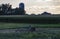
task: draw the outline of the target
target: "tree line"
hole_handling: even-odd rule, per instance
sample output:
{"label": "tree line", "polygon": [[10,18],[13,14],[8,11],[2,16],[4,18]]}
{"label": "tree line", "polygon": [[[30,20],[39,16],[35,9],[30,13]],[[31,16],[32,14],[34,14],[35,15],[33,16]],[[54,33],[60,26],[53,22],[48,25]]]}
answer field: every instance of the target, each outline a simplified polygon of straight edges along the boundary
{"label": "tree line", "polygon": [[25,10],[18,8],[16,8],[12,9],[12,5],[8,4],[1,4],[0,7],[0,15],[25,15]]}

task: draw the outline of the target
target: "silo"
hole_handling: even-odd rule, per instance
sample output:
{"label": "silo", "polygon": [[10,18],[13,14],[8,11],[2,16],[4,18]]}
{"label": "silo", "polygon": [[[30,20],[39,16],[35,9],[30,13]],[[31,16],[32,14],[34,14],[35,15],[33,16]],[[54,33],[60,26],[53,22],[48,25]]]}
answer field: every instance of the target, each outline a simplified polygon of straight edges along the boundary
{"label": "silo", "polygon": [[24,3],[20,3],[19,6],[20,9],[24,10]]}

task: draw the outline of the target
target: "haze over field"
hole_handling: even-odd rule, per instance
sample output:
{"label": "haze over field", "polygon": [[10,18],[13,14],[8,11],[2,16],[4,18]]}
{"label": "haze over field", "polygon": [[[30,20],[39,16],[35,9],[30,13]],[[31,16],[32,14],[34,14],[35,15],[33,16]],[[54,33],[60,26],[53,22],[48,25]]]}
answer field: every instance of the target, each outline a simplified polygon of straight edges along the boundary
{"label": "haze over field", "polygon": [[35,13],[33,14],[38,14],[44,12],[45,11],[49,12],[53,14],[60,14],[60,0],[0,0],[0,4],[4,3],[8,3],[12,4],[13,8],[18,7],[20,5],[18,4],[22,2],[25,3],[25,9],[28,14]]}

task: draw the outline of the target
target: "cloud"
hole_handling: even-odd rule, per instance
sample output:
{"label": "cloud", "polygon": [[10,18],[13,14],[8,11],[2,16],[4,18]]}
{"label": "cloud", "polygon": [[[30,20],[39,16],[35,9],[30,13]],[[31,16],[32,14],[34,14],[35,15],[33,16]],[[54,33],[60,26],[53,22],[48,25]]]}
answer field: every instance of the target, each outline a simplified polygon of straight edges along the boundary
{"label": "cloud", "polygon": [[[0,0],[0,4],[5,3],[9,3],[13,5],[13,7],[18,7],[19,5],[19,3],[24,2],[27,13],[33,13],[38,14],[38,13],[46,11],[54,13],[60,13],[60,0]],[[58,7],[57,8],[57,6],[58,6]]]}
{"label": "cloud", "polygon": [[36,0],[36,2],[45,2],[52,1],[54,0]]}

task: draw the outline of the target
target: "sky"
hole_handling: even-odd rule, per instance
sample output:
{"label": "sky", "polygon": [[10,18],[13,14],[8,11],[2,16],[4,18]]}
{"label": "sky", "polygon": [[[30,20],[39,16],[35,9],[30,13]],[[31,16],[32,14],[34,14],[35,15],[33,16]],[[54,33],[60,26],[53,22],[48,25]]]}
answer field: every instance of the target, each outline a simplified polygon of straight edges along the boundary
{"label": "sky", "polygon": [[46,11],[53,14],[60,14],[60,0],[0,0],[0,4],[5,3],[3,4],[8,3],[10,3],[11,4],[13,8],[19,7],[19,3],[23,2],[25,5],[25,9],[27,14],[40,14],[44,12],[45,11]]}

